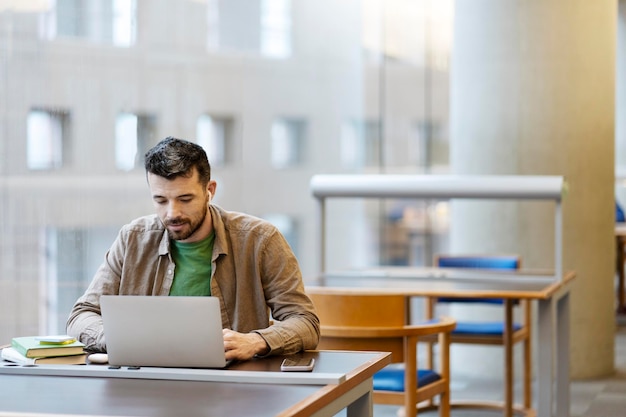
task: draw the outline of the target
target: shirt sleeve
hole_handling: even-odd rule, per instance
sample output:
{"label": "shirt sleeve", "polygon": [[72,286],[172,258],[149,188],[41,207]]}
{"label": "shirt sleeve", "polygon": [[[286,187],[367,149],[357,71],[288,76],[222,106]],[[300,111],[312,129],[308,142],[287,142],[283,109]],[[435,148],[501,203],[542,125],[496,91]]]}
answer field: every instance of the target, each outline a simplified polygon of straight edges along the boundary
{"label": "shirt sleeve", "polygon": [[267,241],[266,246],[259,256],[263,274],[262,278],[266,299],[272,315],[273,325],[267,328],[254,331],[265,339],[271,349],[266,355],[281,354],[290,354],[309,349],[315,349],[319,341],[319,320],[311,300],[305,293],[301,272],[297,259],[283,236],[276,230]]}

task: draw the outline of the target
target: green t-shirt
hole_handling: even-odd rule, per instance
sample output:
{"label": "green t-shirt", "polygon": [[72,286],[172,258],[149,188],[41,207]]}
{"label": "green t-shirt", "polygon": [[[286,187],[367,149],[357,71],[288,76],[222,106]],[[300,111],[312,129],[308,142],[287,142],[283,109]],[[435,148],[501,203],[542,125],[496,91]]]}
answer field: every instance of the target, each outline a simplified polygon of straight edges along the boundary
{"label": "green t-shirt", "polygon": [[202,241],[191,243],[183,243],[173,240],[171,242],[171,251],[173,260],[176,265],[175,273],[173,283],[169,293],[170,296],[211,296],[210,284],[211,270],[211,259],[215,235],[213,233],[208,237]]}

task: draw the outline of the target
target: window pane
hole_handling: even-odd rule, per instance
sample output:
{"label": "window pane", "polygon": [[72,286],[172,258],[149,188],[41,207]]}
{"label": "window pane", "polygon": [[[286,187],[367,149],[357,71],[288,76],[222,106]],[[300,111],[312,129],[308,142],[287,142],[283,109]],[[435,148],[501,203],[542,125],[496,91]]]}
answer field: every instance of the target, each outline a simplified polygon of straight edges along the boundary
{"label": "window pane", "polygon": [[120,113],[117,117],[116,121],[115,142],[116,167],[121,170],[127,171],[143,167],[143,160],[145,153],[155,143],[154,139],[156,135],[156,117],[148,115],[141,115],[130,113]]}
{"label": "window pane", "polygon": [[132,170],[135,166],[135,161],[137,153],[137,133],[138,119],[135,114],[123,113],[117,116],[115,134],[115,155],[116,165],[118,169],[126,171]]}
{"label": "window pane", "polygon": [[207,46],[209,50],[225,52],[229,51],[246,52],[251,52],[274,58],[285,58],[291,56],[292,46],[292,13],[290,0],[207,0]]}
{"label": "window pane", "polygon": [[136,0],[49,0],[48,7],[40,17],[40,25],[39,29],[40,35],[43,39],[52,40],[56,38],[68,38],[81,39],[99,43],[107,43],[122,47],[127,47],[135,44],[136,28]]}
{"label": "window pane", "polygon": [[266,56],[278,58],[285,58],[291,55],[291,4],[290,0],[262,0],[261,13],[261,53]]}
{"label": "window pane", "polygon": [[203,147],[207,153],[210,163],[215,166],[223,165],[232,160],[231,150],[234,139],[233,134],[233,119],[229,118],[206,115],[202,115],[198,118],[196,132],[196,142]]}
{"label": "window pane", "polygon": [[135,44],[136,34],[136,0],[113,0],[113,44],[122,47],[127,47]]}
{"label": "window pane", "polygon": [[285,168],[299,164],[301,161],[301,150],[303,146],[304,123],[298,120],[280,119],[273,122],[271,133],[271,159],[273,167],[278,169]]}
{"label": "window pane", "polygon": [[64,114],[42,110],[34,110],[29,113],[27,121],[27,165],[30,170],[42,170],[57,169],[62,166],[63,134],[64,136]]}
{"label": "window pane", "polygon": [[376,166],[380,164],[381,151],[380,124],[374,121],[351,121],[343,124],[341,132],[341,159],[342,163],[345,168],[354,169]]}

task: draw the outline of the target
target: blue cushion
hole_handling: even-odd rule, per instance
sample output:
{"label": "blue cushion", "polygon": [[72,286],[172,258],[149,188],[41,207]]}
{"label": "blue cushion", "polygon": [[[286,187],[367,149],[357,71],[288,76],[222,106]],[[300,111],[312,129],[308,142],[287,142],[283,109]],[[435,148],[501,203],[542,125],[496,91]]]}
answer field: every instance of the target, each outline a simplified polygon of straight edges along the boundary
{"label": "blue cushion", "polygon": [[438,266],[446,268],[466,268],[489,269],[517,269],[519,261],[517,257],[449,257],[451,258],[443,257],[438,260]]}
{"label": "blue cushion", "polygon": [[[376,373],[373,377],[373,386],[374,390],[402,392],[404,391],[404,368],[389,366]],[[431,370],[417,370],[418,387],[423,387],[441,379],[440,375]]]}
{"label": "blue cushion", "polygon": [[[495,257],[479,257],[469,256],[465,257],[461,256],[447,257],[444,256],[438,259],[438,266],[446,268],[460,268],[483,269],[500,269],[513,270],[519,268],[519,259],[514,256],[509,257],[505,256]],[[444,297],[436,299],[438,302],[447,303],[451,303],[455,302],[460,303],[502,304],[503,304],[503,299],[481,298],[463,298]]]}
{"label": "blue cushion", "polygon": [[625,215],[623,210],[618,202],[616,200],[615,206],[615,210],[616,222],[624,222],[625,220]]}
{"label": "blue cushion", "polygon": [[[500,322],[457,322],[456,328],[451,332],[454,334],[475,334],[498,335],[502,335],[504,332],[504,323]],[[521,325],[517,323],[514,323],[513,326],[514,331],[521,329]]]}

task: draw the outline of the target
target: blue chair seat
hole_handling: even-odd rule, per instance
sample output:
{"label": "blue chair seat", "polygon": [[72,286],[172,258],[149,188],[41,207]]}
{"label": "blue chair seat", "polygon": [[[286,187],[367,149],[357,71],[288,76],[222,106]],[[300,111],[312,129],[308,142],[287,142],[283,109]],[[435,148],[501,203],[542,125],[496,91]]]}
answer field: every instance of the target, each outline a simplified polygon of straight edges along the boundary
{"label": "blue chair seat", "polygon": [[[373,379],[373,389],[376,390],[400,392],[404,392],[404,368],[389,366],[374,374]],[[423,387],[441,379],[439,374],[431,370],[417,370],[417,383],[418,387]]]}
{"label": "blue chair seat", "polygon": [[[504,322],[457,322],[456,328],[453,330],[452,334],[465,334],[463,335],[472,334],[495,335],[502,335],[504,332]],[[514,331],[520,330],[522,326],[518,323],[514,323],[513,326]]]}

